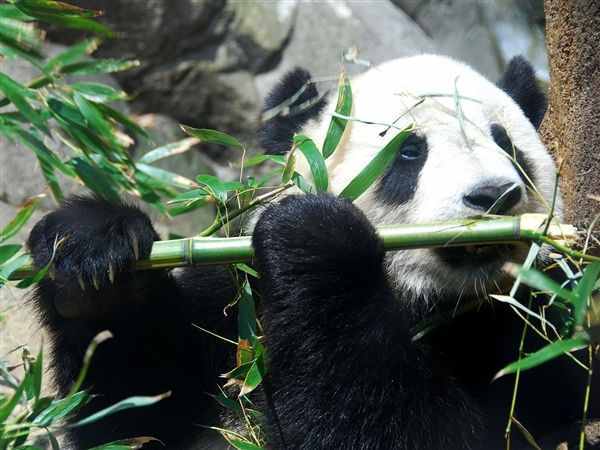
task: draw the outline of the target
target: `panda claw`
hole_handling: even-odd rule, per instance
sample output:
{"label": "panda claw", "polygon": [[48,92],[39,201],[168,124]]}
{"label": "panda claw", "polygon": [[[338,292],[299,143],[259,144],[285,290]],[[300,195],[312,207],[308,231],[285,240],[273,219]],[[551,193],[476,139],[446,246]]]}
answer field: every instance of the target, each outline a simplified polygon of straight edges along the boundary
{"label": "panda claw", "polygon": [[109,263],[108,268],[108,277],[111,284],[114,284],[115,277],[115,273],[113,264],[111,263]]}
{"label": "panda claw", "polygon": [[137,237],[132,231],[128,231],[129,236],[131,240],[131,244],[133,249],[134,255],[136,261],[139,260],[139,243]]}
{"label": "panda claw", "polygon": [[98,279],[97,274],[94,273],[92,277],[92,281],[93,285],[96,290],[100,290],[99,283]]}
{"label": "panda claw", "polygon": [[85,284],[83,280],[83,278],[81,274],[78,274],[77,277],[78,283],[81,289],[81,290],[85,291]]}

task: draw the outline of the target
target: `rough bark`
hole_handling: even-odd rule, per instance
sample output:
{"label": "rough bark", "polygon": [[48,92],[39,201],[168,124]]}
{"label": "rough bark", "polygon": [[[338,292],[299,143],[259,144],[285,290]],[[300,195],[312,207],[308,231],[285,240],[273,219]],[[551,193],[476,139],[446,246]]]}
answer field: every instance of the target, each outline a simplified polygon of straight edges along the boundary
{"label": "rough bark", "polygon": [[543,139],[562,165],[562,189],[565,198],[566,220],[581,226],[588,226],[600,211],[600,2],[596,0],[545,0],[546,31],[550,65],[549,109],[542,124],[541,131]]}

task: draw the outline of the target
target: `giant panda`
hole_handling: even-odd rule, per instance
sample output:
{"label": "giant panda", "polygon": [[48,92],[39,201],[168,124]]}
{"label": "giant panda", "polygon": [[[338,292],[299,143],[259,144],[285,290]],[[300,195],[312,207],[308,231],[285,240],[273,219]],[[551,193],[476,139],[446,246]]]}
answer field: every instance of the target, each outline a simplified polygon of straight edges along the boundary
{"label": "giant panda", "polygon": [[[251,231],[260,277],[260,320],[265,332],[269,368],[262,408],[269,449],[503,449],[514,378],[508,376],[492,382],[495,372],[516,359],[524,324],[504,305],[490,301],[485,294],[504,288],[509,280],[501,269],[507,261],[521,261],[524,254],[519,246],[503,246],[409,250],[384,253],[373,226],[381,224],[429,222],[485,214],[516,214],[546,211],[553,194],[556,169],[537,133],[547,100],[537,86],[531,66],[521,56],[512,60],[497,85],[464,64],[442,56],[422,55],[389,61],[352,78],[353,112],[337,151],[327,160],[331,193],[316,195],[291,194],[261,210]],[[133,204],[111,204],[95,197],[76,197],[67,201],[36,224],[27,243],[39,268],[49,261],[56,238],[64,240],[53,260],[53,275],[39,283],[34,298],[42,322],[51,338],[53,375],[60,390],[67,393],[79,371],[87,345],[99,331],[109,329],[115,337],[99,346],[85,383],[95,396],[82,416],[132,395],[153,395],[170,391],[171,396],[153,406],[125,411],[88,426],[72,429],[70,437],[74,449],[87,449],[104,442],[135,436],[155,436],[161,441],[146,448],[228,448],[208,426],[221,423],[219,406],[210,395],[223,381],[218,376],[230,369],[231,345],[198,330],[193,324],[235,340],[237,335],[235,311],[223,312],[236,294],[228,268],[216,266],[154,271],[132,271],[134,260],[146,258],[157,236],[148,217]],[[565,357],[521,375],[511,448],[530,448],[520,428],[528,430],[542,448],[555,448],[562,441],[577,442],[587,373]],[[269,111],[301,91],[291,106],[309,105],[293,114],[280,114],[265,123],[259,135],[267,153],[288,153],[295,133],[306,134],[322,145],[336,102],[336,92],[322,93],[305,70],[296,68],[285,76],[267,98],[265,108]],[[354,203],[335,197],[397,132],[412,123],[416,126],[385,173]],[[417,342],[412,339],[414,325],[430,314],[479,296],[482,306],[443,324]],[[531,333],[526,336],[525,352],[539,348],[541,344]],[[589,418],[599,414],[598,394],[593,388]],[[298,157],[297,169],[310,181],[310,172]]]}

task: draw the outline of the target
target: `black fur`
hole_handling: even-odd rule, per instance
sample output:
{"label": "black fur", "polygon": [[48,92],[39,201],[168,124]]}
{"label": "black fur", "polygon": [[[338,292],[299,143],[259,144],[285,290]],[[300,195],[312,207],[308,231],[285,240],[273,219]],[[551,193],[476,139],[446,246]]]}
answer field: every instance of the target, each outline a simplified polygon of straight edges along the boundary
{"label": "black fur", "polygon": [[392,205],[399,205],[408,202],[414,195],[416,191],[419,175],[427,159],[428,153],[427,141],[425,137],[412,133],[402,144],[401,148],[399,149],[392,165],[388,168],[377,187],[377,196],[386,203]]}
{"label": "black fur", "polygon": [[[416,319],[402,298],[395,298],[383,272],[383,247],[366,217],[348,201],[327,196],[293,196],[265,209],[252,236],[261,277],[262,307],[261,322],[265,329],[269,368],[267,383],[273,408],[265,408],[268,449],[451,450],[501,448],[513,381],[510,376],[490,384],[493,373],[516,358],[523,325],[507,308],[484,307],[447,323],[417,343],[412,342],[410,330]],[[99,346],[86,383],[96,396],[85,414],[132,395],[174,392],[170,398],[152,407],[122,412],[88,427],[71,430],[75,449],[86,449],[105,441],[140,435],[157,436],[166,445],[153,444],[147,448],[190,449],[208,432],[197,426],[217,423],[216,403],[205,394],[214,390],[234,348],[192,327],[192,323],[235,340],[237,323],[232,310],[226,318],[222,310],[236,295],[226,268],[187,268],[175,277],[164,271],[130,271],[134,258],[131,239],[145,243],[157,237],[146,216],[132,206],[106,204],[103,200],[75,199],[43,219],[34,229],[28,242],[38,266],[47,262],[56,234],[67,239],[57,252],[55,278],[42,281],[34,298],[52,339],[54,373],[63,394],[71,387],[90,339],[100,330],[111,329],[115,338]],[[517,417],[537,437],[556,431],[561,438],[571,432],[576,440],[586,373],[565,357],[521,376]],[[107,271],[108,262],[121,261],[114,285],[105,277],[97,290],[88,284],[83,291],[76,280],[78,272],[87,280]],[[91,305],[83,316],[66,318],[56,309],[56,302]],[[525,347],[526,353],[543,344],[530,332]],[[590,417],[599,414],[597,392],[592,391]],[[528,448],[515,430],[513,449]],[[144,244],[140,257],[148,255]]]}
{"label": "black fur", "polygon": [[505,128],[498,124],[492,124],[490,129],[492,137],[495,143],[510,156],[514,166],[523,182],[529,187],[533,189],[535,182],[535,178],[531,164],[522,151],[513,144]]}
{"label": "black fur", "polygon": [[[99,199],[75,198],[44,218],[34,227],[28,242],[36,265],[41,267],[48,262],[56,236],[63,239],[54,258],[54,278],[42,280],[33,299],[51,338],[53,373],[61,395],[67,393],[80,369],[84,353],[91,340],[98,332],[109,329],[115,337],[97,348],[85,385],[97,395],[83,412],[81,417],[132,395],[154,395],[171,391],[172,395],[155,406],[122,412],[91,426],[81,427],[70,434],[75,449],[86,449],[112,440],[143,435],[157,436],[167,443],[167,448],[183,448],[183,442],[196,440],[201,431],[195,424],[215,424],[215,401],[207,395],[220,382],[216,376],[230,367],[225,363],[228,347],[194,327],[194,323],[225,336],[236,337],[235,315],[223,316],[223,308],[235,295],[227,269],[220,267],[184,270],[176,281],[165,271],[138,272],[130,270],[135,259],[131,237],[139,243],[141,259],[148,256],[151,244],[157,237],[147,216],[133,206],[109,204]],[[108,277],[109,263],[115,266],[114,285]],[[78,283],[79,274],[84,279],[85,290]],[[165,448],[152,443],[148,448]],[[94,278],[98,279],[98,290],[94,286]]]}
{"label": "black fur", "polygon": [[311,78],[310,72],[297,68],[286,74],[267,97],[264,110],[268,111],[281,105],[302,90],[302,94],[287,107],[291,109],[284,109],[274,117],[266,121],[259,131],[260,143],[266,152],[272,154],[284,154],[291,149],[294,134],[310,119],[316,119],[325,106],[325,99],[319,98],[319,94]]}
{"label": "black fur", "polygon": [[528,61],[523,56],[517,56],[511,59],[505,72],[497,84],[503,90],[519,105],[527,118],[528,118],[537,130],[541,124],[547,107],[547,101],[546,97],[537,84],[534,70]]}

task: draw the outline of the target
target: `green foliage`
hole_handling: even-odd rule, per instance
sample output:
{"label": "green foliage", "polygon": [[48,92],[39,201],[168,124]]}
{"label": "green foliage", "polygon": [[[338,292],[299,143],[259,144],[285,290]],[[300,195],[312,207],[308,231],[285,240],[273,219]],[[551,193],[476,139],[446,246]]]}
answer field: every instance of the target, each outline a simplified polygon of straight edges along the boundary
{"label": "green foliage", "polygon": [[[37,355],[34,359],[25,349],[22,356],[24,376],[19,379],[1,363],[0,379],[4,385],[9,387],[11,392],[0,395],[0,450],[11,449],[15,450],[28,448],[35,449],[42,448],[27,444],[35,440],[36,444],[46,440],[54,450],[60,447],[55,437],[71,427],[92,423],[118,411],[150,405],[159,401],[165,396],[147,397],[131,397],[103,410],[84,418],[69,426],[66,422],[80,411],[92,398],[86,390],[75,389],[63,398],[45,396],[42,391],[44,369],[42,348]],[[142,438],[138,438],[122,444],[122,449],[131,449],[136,448],[133,444]],[[82,367],[82,373],[87,371],[91,358],[91,354]],[[92,353],[98,341],[94,341],[87,353]],[[114,448],[104,446],[98,448]]]}
{"label": "green foliage", "polygon": [[[42,197],[51,195],[57,203],[64,199],[62,179],[72,179],[110,202],[118,202],[124,193],[135,196],[170,217],[197,212],[201,207],[214,209],[214,223],[197,233],[203,236],[232,233],[231,223],[292,187],[306,193],[327,192],[330,188],[327,163],[343,140],[352,112],[352,90],[345,72],[339,78],[337,104],[321,149],[309,136],[296,135],[288,155],[257,155],[246,158],[246,146],[236,138],[220,131],[181,126],[189,138],[157,147],[134,162],[129,147],[134,140],[149,142],[148,132],[111,103],[128,100],[127,93],[105,84],[76,78],[126,70],[136,66],[139,62],[116,59],[97,59],[92,56],[102,41],[96,37],[84,40],[49,58],[44,54],[43,33],[35,23],[47,23],[91,32],[109,38],[112,32],[94,19],[98,13],[65,3],[49,0],[10,0],[0,6],[0,56],[26,61],[38,70],[39,76],[24,84],[0,72],[0,107],[9,106],[0,112],[0,134],[33,152],[48,186],[47,190],[24,204],[13,219],[0,230],[0,288],[27,258],[21,244],[8,243],[31,218]],[[25,352],[23,356],[24,375],[20,380],[0,360],[0,378],[10,389],[9,394],[0,394],[0,449],[36,449],[33,439],[46,439],[52,449],[60,448],[55,435],[68,429],[66,423],[90,400],[90,394],[81,389],[95,349],[105,336],[91,342],[80,375],[66,397],[60,398],[42,394],[43,356],[41,350],[35,359]],[[217,429],[232,447],[242,450],[262,450],[265,441],[260,428],[261,415],[254,407],[249,394],[261,384],[268,370],[268,360],[256,314],[256,301],[249,279],[260,275],[248,264],[236,264],[230,267],[237,286],[237,295],[230,305],[238,308],[238,339],[235,344],[236,366],[223,376],[226,382],[216,401],[237,416],[247,426],[243,432]],[[565,331],[546,346],[505,367],[498,376],[530,369],[554,358],[600,341],[600,309],[591,298],[600,288],[600,263],[586,265],[573,290],[560,285],[538,271],[526,269],[519,273],[519,280],[555,299],[551,305],[567,312]],[[218,145],[240,153],[242,159],[239,180],[222,180],[214,175],[200,174],[191,179],[155,166],[155,162],[187,152],[200,143]],[[396,134],[339,194],[354,201],[365,193],[390,165],[414,127],[410,126]],[[166,397],[167,393],[154,397],[131,397],[68,426],[75,427],[90,424],[118,411],[150,405]],[[120,450],[138,448],[151,441],[152,437],[133,437],[128,440],[105,444],[92,450]],[[24,288],[40,281],[52,267],[48,265],[16,286]],[[268,113],[285,114],[306,87]],[[72,151],[66,159],[51,149],[50,138],[58,140]],[[297,169],[298,158],[305,158],[312,179],[307,181]],[[247,170],[262,165],[271,167],[257,179],[248,175]],[[454,94],[461,130],[463,120],[459,94]],[[543,316],[521,305],[519,309],[532,313],[535,318]]]}

